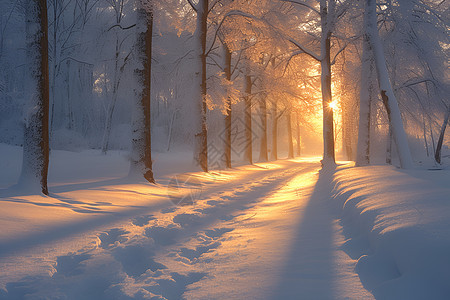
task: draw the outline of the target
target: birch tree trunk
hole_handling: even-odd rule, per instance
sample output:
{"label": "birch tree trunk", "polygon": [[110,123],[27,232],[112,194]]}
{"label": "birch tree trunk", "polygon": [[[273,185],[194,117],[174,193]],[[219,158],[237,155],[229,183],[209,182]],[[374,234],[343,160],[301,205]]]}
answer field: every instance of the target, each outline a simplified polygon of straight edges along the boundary
{"label": "birch tree trunk", "polygon": [[152,169],[151,146],[151,122],[150,118],[151,88],[151,70],[152,48],[153,8],[151,1],[139,0],[137,11],[137,43],[135,48],[136,56],[141,63],[140,68],[136,69],[135,72],[139,86],[136,90],[136,103],[133,108],[132,133],[132,147],[130,168],[129,175],[138,177],[142,176],[151,183],[155,183]]}
{"label": "birch tree trunk", "polygon": [[30,70],[30,78],[29,82],[30,86],[30,105],[27,114],[24,132],[23,161],[21,174],[19,183],[32,189],[40,189],[43,194],[48,195],[47,179],[49,160],[49,76],[48,53],[48,31],[47,8],[46,0],[28,0],[26,7],[26,22],[27,54]]}
{"label": "birch tree trunk", "polygon": [[197,21],[196,30],[194,34],[194,39],[196,44],[197,50],[196,56],[197,64],[195,67],[197,68],[194,72],[196,89],[197,87],[200,93],[196,96],[197,106],[196,110],[198,114],[194,130],[195,135],[194,158],[203,171],[208,172],[208,160],[207,137],[207,122],[206,117],[207,108],[206,99],[207,95],[206,74],[206,57],[207,23],[209,3],[208,0],[199,0],[195,7],[197,15]]}
{"label": "birch tree trunk", "polygon": [[372,49],[369,42],[369,36],[364,33],[363,42],[363,48],[362,61],[359,106],[359,116],[358,137],[356,166],[365,166],[370,164],[370,135],[371,113],[371,106],[373,91],[373,83],[372,79],[373,69],[373,58]]}
{"label": "birch tree trunk", "polygon": [[397,100],[394,94],[386,64],[384,52],[381,41],[378,34],[376,7],[376,0],[366,0],[365,14],[366,22],[366,34],[368,34],[370,44],[374,52],[374,57],[381,97],[386,108],[392,130],[394,140],[397,147],[401,168],[406,169],[413,167],[413,162],[410,151],[405,130],[404,129],[400,111]]}

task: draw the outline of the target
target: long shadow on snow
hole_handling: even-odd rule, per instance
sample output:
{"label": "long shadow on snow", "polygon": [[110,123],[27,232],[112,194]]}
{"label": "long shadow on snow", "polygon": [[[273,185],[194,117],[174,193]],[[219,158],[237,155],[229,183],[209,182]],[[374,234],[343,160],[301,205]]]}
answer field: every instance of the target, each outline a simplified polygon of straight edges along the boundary
{"label": "long shadow on snow", "polygon": [[333,262],[333,217],[328,212],[327,202],[331,196],[332,184],[332,179],[334,170],[325,171],[321,170],[317,181],[311,196],[305,200],[309,201],[305,209],[300,216],[301,221],[297,230],[293,237],[292,246],[286,259],[285,266],[283,267],[279,282],[270,298],[273,299],[333,299],[333,278],[332,274]]}

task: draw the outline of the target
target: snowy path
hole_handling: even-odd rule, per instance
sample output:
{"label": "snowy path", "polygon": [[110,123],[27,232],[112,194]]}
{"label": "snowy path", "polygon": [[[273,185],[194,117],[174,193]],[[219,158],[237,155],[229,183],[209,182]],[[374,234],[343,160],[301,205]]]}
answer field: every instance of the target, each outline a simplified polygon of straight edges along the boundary
{"label": "snowy path", "polygon": [[[97,213],[75,213],[78,204],[72,200],[73,207],[66,207],[73,215],[64,228],[72,228],[66,236],[63,230],[41,223],[38,238],[27,241],[19,237],[7,247],[4,243],[12,237],[0,239],[0,286],[8,290],[0,293],[0,299],[22,299],[28,294],[31,298],[104,299],[142,299],[163,297],[169,299],[361,299],[373,298],[362,286],[353,270],[355,262],[340,249],[344,241],[338,224],[327,206],[331,191],[331,178],[326,174],[319,174],[319,161],[289,160],[243,167],[211,175],[196,173],[189,175],[203,183],[201,198],[192,205],[176,206],[165,198],[167,180],[161,180],[159,187],[129,185],[110,185],[106,188],[95,187],[96,197],[109,197],[118,193],[120,197],[129,197],[139,191],[142,198],[133,209],[118,206],[114,199],[110,205],[99,205]],[[83,190],[60,187],[55,192],[55,196],[62,195],[85,205],[94,200],[88,198],[92,183]],[[6,201],[10,205],[31,205],[22,203]],[[21,198],[11,196],[5,199]]]}

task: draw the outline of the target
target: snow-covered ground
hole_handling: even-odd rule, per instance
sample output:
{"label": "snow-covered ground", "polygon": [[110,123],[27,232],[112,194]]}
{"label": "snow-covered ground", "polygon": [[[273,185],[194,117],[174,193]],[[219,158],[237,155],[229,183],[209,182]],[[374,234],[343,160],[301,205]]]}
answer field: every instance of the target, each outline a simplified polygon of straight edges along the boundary
{"label": "snow-covered ground", "polygon": [[405,171],[386,166],[373,166],[358,168],[345,168],[337,172],[335,176],[336,186],[334,199],[340,212],[345,235],[347,240],[343,248],[353,258],[359,258],[356,269],[363,284],[378,299],[450,299],[450,169],[436,170],[418,169]]}
{"label": "snow-covered ground", "polygon": [[449,283],[450,259],[444,255],[450,252],[449,171],[402,171],[386,166],[352,168],[350,163],[340,166],[337,171],[321,172],[319,158],[306,158],[263,163],[210,173],[193,172],[188,153],[155,154],[155,172],[158,184],[136,183],[126,179],[128,167],[126,153],[112,152],[105,156],[96,151],[69,152],[53,150],[50,169],[50,197],[32,195],[10,185],[14,184],[20,172],[20,148],[0,144],[0,151],[6,159],[0,162],[0,299],[311,299],[406,299],[446,299],[450,298]]}

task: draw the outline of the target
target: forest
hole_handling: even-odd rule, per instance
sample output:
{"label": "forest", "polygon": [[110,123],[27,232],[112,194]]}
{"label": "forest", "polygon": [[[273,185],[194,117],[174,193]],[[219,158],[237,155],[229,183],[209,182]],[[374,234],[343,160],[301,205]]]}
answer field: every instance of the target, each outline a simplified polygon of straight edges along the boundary
{"label": "forest", "polygon": [[[395,222],[364,214],[364,207],[372,211],[386,207],[379,215],[392,217],[387,211],[408,213],[427,199],[439,199],[436,211],[448,211],[448,193],[450,154],[450,97],[449,54],[450,4],[444,0],[26,0],[1,0],[0,8],[0,205],[50,206],[71,211],[67,218],[58,215],[58,222],[80,222],[69,235],[86,232],[80,214],[114,213],[132,219],[133,228],[116,225],[113,229],[90,219],[100,242],[95,251],[104,251],[122,263],[121,268],[134,283],[121,289],[128,298],[146,299],[158,295],[163,298],[217,299],[232,291],[216,294],[207,271],[187,273],[180,269],[167,275],[178,285],[172,287],[159,277],[151,287],[135,288],[146,273],[164,269],[172,270],[167,260],[154,261],[166,246],[182,243],[185,247],[173,251],[193,265],[192,250],[196,261],[227,243],[222,236],[238,229],[200,227],[210,218],[228,218],[224,211],[240,210],[238,203],[239,192],[232,192],[231,186],[255,180],[262,203],[273,193],[305,197],[292,182],[311,190],[312,198],[341,199],[345,216],[326,215],[344,222],[346,217],[358,219],[356,227],[373,222],[375,229]],[[355,258],[348,254],[353,260],[346,260],[349,266],[357,265],[358,281],[355,294],[324,294],[317,299],[415,299],[428,293],[426,288],[402,298],[388,298],[398,294],[377,290],[379,282],[364,275],[374,271],[358,271],[368,264],[361,253]],[[5,235],[0,241],[0,266],[9,261],[17,249],[24,250],[19,228],[14,218],[21,218],[32,227],[39,213],[32,210],[6,206],[2,210]],[[386,178],[392,178],[392,188],[410,189],[400,183],[423,179],[423,190],[414,189],[411,205],[404,204],[399,192],[396,202],[388,203],[389,193],[379,205],[352,202],[353,193],[362,193],[361,199],[372,199],[371,191],[382,181],[388,192],[394,193]],[[137,235],[153,241],[149,251],[153,254],[142,273],[135,263],[126,265],[136,246],[130,237],[140,225],[146,231]],[[22,299],[42,295],[7,284],[22,277],[9,270],[0,279],[0,299]],[[87,289],[82,292],[69,289],[62,292],[69,299],[129,299],[117,296],[114,278],[108,288]],[[181,234],[198,234],[202,229],[211,243],[192,249],[178,236],[171,235],[175,229]],[[176,208],[162,210],[161,215],[141,213],[157,210],[152,198],[169,197]],[[58,274],[61,256],[74,261],[74,249],[66,245],[59,250],[53,263]],[[295,283],[291,283],[273,298],[296,299]],[[213,190],[222,188],[231,193],[229,206],[214,198]],[[45,237],[56,243],[66,233],[49,231]],[[164,210],[173,215],[172,225],[163,228]],[[243,286],[233,298],[259,298],[257,293],[242,294]],[[307,187],[299,176],[318,175]],[[134,193],[144,195],[146,200],[124,201]],[[253,195],[247,197],[244,214],[253,218],[249,209]],[[285,226],[294,228],[296,217],[284,219]],[[448,290],[437,290],[435,299],[446,298]],[[332,221],[324,221],[307,225],[317,229]],[[190,287],[205,281],[206,292]],[[81,263],[99,255],[89,252],[85,260],[78,254]],[[323,282],[309,285],[305,282],[304,289],[323,286]],[[406,219],[399,219],[398,224],[420,224]],[[56,287],[67,284],[52,275]],[[57,295],[43,293],[42,299],[56,299]],[[422,217],[430,222],[433,231],[437,219]],[[41,223],[44,232],[55,225]],[[196,200],[211,206],[212,214]],[[440,278],[447,278],[449,272],[442,271]],[[131,213],[134,204],[142,210]],[[290,241],[293,232],[283,232]],[[42,279],[35,279],[32,284],[39,286]],[[92,190],[102,190],[105,194],[97,195]],[[361,297],[360,288],[370,293]],[[316,246],[323,250],[326,240]],[[411,176],[402,181],[397,175]],[[162,233],[155,233],[154,228],[164,229]],[[107,243],[113,234],[117,240]],[[82,280],[79,286],[90,286]]]}
{"label": "forest", "polygon": [[[104,153],[112,149],[133,149],[132,161],[142,175],[151,170],[151,138],[153,151],[169,151],[174,147],[190,147],[199,167],[203,170],[232,167],[232,161],[249,163],[278,158],[280,152],[290,158],[303,152],[318,152],[317,143],[323,143],[323,163],[334,163],[336,152],[360,165],[368,164],[371,158],[385,156],[389,163],[394,152],[401,167],[412,167],[412,151],[419,161],[425,156],[440,162],[443,145],[448,148],[448,138],[444,140],[449,111],[448,86],[448,6],[442,1],[391,1],[381,4],[370,1],[228,1],[164,1],[159,3],[148,1],[55,1],[43,3],[20,1],[2,1],[0,52],[1,142],[14,145],[25,145],[29,152],[28,167],[22,174],[45,172],[47,151],[36,146],[49,136],[48,148],[76,151],[82,149],[100,149]],[[47,25],[42,19],[47,14]]]}

